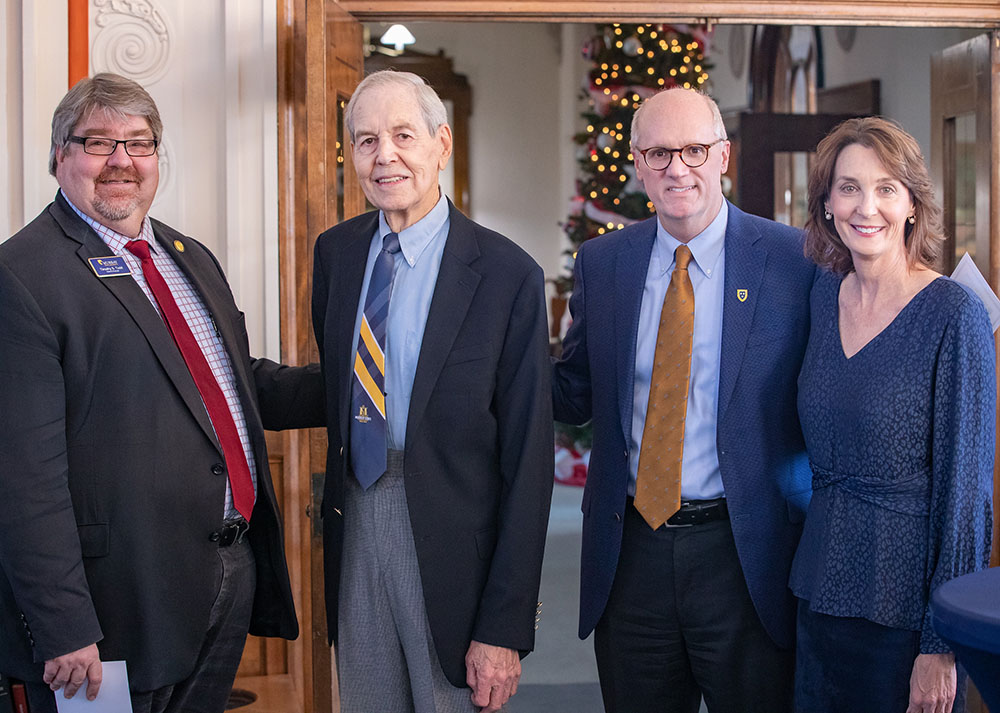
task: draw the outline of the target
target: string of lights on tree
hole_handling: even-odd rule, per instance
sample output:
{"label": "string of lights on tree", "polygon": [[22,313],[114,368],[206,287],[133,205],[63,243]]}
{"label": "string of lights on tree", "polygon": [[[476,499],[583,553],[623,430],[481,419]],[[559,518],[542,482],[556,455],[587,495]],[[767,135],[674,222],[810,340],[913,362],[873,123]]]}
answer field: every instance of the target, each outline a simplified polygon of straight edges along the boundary
{"label": "string of lights on tree", "polygon": [[[563,226],[572,244],[569,254],[573,256],[584,241],[649,217],[654,211],[635,175],[629,144],[632,116],[643,100],[663,89],[675,86],[704,89],[708,81],[710,32],[703,28],[678,25],[616,24],[597,26],[597,33],[585,42],[582,55],[594,64],[588,73],[583,95],[588,101],[588,109],[581,114],[587,123],[586,130],[575,135],[580,176],[577,181],[577,195],[572,199],[570,213]],[[561,294],[571,289],[572,278],[564,276],[554,281]]]}

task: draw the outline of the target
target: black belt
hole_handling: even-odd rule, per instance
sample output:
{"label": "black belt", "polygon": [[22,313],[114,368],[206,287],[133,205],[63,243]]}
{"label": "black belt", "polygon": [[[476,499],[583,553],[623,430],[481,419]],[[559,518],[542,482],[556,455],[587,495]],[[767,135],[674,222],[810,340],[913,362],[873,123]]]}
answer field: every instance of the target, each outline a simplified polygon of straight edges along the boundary
{"label": "black belt", "polygon": [[[723,497],[710,500],[688,500],[682,501],[680,509],[666,521],[666,527],[685,527],[703,524],[708,522],[728,519],[729,515],[727,500]],[[628,505],[634,507],[634,498],[630,496],[627,500]]]}
{"label": "black belt", "polygon": [[241,518],[239,519],[225,521],[220,529],[211,533],[209,538],[212,542],[216,542],[219,547],[227,547],[234,544],[238,544],[242,542],[246,533],[249,528],[249,523],[245,520]]}

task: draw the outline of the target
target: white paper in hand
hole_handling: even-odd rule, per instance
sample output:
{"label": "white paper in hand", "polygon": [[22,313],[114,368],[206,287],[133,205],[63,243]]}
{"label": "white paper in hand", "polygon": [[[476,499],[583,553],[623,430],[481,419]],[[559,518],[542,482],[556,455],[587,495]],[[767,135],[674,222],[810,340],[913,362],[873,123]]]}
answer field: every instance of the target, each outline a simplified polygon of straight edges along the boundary
{"label": "white paper in hand", "polygon": [[90,702],[86,697],[86,680],[72,699],[65,698],[63,690],[56,691],[55,695],[58,713],[133,713],[129,691],[126,665],[125,661],[102,662],[102,683],[97,698]]}
{"label": "white paper in hand", "polygon": [[993,333],[1000,327],[1000,300],[990,287],[970,255],[966,252],[952,273],[951,278],[971,289],[981,299],[987,310],[990,319]]}

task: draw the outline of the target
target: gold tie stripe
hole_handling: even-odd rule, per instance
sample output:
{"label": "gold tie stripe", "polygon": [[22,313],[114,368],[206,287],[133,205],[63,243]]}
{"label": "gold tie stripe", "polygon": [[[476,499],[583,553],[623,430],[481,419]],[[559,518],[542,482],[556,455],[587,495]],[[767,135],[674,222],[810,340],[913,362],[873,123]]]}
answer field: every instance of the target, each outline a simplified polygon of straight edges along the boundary
{"label": "gold tie stripe", "polygon": [[654,531],[680,509],[681,474],[685,419],[689,385],[693,335],[694,295],[688,269],[692,254],[685,244],[675,250],[675,265],[664,300],[659,324],[637,475],[635,507]]}

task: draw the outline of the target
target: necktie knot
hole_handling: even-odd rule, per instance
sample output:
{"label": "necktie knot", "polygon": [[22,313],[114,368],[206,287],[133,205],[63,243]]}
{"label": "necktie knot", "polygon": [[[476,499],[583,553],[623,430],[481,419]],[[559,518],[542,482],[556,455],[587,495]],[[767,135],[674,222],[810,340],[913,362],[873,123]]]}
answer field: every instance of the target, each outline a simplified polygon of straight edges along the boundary
{"label": "necktie knot", "polygon": [[141,260],[150,260],[150,248],[147,241],[141,239],[137,239],[128,242],[126,245],[126,249]]}
{"label": "necktie knot", "polygon": [[393,255],[400,252],[401,248],[398,234],[394,232],[389,232],[383,239],[383,250],[391,255]]}
{"label": "necktie knot", "polygon": [[692,258],[692,254],[689,247],[686,245],[679,245],[675,251],[676,269],[683,270],[687,270]]}

